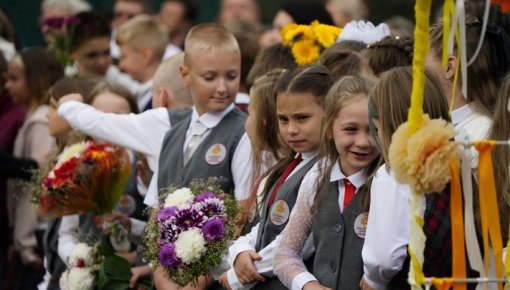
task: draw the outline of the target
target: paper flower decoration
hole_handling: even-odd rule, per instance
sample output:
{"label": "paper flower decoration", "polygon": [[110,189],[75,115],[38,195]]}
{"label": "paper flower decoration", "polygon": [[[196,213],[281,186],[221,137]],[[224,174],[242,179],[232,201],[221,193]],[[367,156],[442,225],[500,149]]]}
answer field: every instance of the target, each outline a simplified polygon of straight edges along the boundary
{"label": "paper flower decoration", "polygon": [[424,113],[422,127],[412,135],[409,130],[407,122],[401,125],[393,135],[388,154],[390,166],[394,170],[397,181],[401,183],[407,183],[417,192],[430,193],[443,191],[446,185],[450,180],[449,163],[457,148],[458,143],[454,142],[455,131],[452,124],[440,119],[430,119],[428,115]]}
{"label": "paper flower decoration", "polygon": [[321,52],[326,48],[334,44],[341,32],[341,28],[329,25],[321,24],[317,21],[313,21],[310,25],[302,25],[293,23],[284,27],[281,32],[283,43],[291,48],[292,53],[297,64],[301,66],[313,63],[319,58]]}

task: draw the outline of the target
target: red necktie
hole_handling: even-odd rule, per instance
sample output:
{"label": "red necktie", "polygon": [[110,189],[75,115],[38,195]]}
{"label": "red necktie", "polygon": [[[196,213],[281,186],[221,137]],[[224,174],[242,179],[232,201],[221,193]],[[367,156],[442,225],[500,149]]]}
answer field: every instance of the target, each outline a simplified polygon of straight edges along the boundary
{"label": "red necktie", "polygon": [[268,204],[269,209],[272,205],[276,196],[276,194],[282,185],[290,174],[297,166],[303,159],[302,158],[300,153],[295,159],[286,166],[274,189],[272,193]]}
{"label": "red necktie", "polygon": [[347,206],[354,196],[356,188],[347,178],[344,178],[343,180],[345,189],[345,193],[344,197],[343,208],[345,210]]}

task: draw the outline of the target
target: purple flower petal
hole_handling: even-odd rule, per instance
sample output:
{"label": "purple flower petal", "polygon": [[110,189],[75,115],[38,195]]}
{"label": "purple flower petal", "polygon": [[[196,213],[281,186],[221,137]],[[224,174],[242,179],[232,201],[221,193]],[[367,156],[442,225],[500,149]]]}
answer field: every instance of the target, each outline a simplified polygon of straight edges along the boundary
{"label": "purple flower petal", "polygon": [[203,193],[195,197],[195,202],[201,202],[205,201],[205,200],[210,198],[214,198],[216,196],[213,193],[209,192],[203,192]]}
{"label": "purple flower petal", "polygon": [[218,218],[213,218],[205,222],[202,230],[204,234],[204,238],[209,241],[216,241],[221,239],[225,236],[224,222],[222,219]]}
{"label": "purple flower petal", "polygon": [[162,265],[168,268],[173,268],[178,267],[181,263],[181,262],[177,256],[175,250],[175,246],[173,243],[169,243],[164,245],[160,248],[159,255],[159,259]]}
{"label": "purple flower petal", "polygon": [[174,216],[177,213],[178,209],[177,207],[173,206],[174,207],[170,207],[161,209],[158,215],[158,221],[162,223],[167,220]]}

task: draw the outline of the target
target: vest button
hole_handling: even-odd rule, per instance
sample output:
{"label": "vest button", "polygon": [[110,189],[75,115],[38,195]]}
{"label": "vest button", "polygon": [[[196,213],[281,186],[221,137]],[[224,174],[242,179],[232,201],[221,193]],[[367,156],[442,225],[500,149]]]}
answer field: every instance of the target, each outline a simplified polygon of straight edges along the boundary
{"label": "vest button", "polygon": [[341,232],[342,228],[342,225],[340,223],[336,223],[338,224],[335,224],[334,229],[336,232]]}
{"label": "vest button", "polygon": [[333,274],[336,270],[336,265],[333,263],[330,264],[330,269]]}

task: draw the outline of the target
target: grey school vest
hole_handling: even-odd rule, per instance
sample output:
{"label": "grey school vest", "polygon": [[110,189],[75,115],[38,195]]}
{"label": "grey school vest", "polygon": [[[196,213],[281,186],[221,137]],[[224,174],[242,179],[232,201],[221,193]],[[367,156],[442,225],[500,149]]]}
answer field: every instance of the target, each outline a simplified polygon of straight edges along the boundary
{"label": "grey school vest", "polygon": [[[271,194],[268,194],[264,203],[264,207],[261,214],[257,236],[257,241],[255,247],[256,251],[258,252],[272,242],[283,230],[287,224],[290,216],[290,212],[295,204],[301,182],[304,176],[311,168],[315,164],[316,158],[313,158],[306,164],[288,178],[281,186],[276,195],[271,209],[268,209],[268,204]],[[271,220],[271,210],[276,206],[278,201],[284,201],[288,208],[288,213],[289,217],[285,214],[287,218],[283,220],[275,220],[276,224]],[[266,278],[266,282],[262,283],[261,282],[257,283],[253,289],[287,289],[276,276],[270,278]],[[276,184],[273,184],[269,192],[272,193]]]}
{"label": "grey school vest", "polygon": [[177,109],[179,110],[168,109],[168,114],[171,126],[173,127],[174,126],[178,123],[183,120],[191,114],[192,110],[191,108],[187,108],[185,109]]}
{"label": "grey school vest", "polygon": [[56,218],[48,222],[48,227],[46,231],[43,239],[44,247],[44,255],[46,259],[46,270],[50,273],[51,277],[48,286],[47,290],[56,290],[60,289],[59,282],[60,278],[62,274],[66,269],[66,265],[60,258],[58,254],[58,231],[60,227],[61,218]]}
{"label": "grey school vest", "polygon": [[359,289],[359,283],[363,274],[363,263],[361,254],[364,240],[357,235],[354,230],[356,218],[362,213],[360,206],[361,195],[360,192],[356,194],[341,214],[339,209],[338,200],[339,195],[337,182],[329,182],[319,194],[319,200],[314,214],[312,218],[312,231],[314,244],[316,252],[313,267],[313,274],[319,281],[322,285],[335,289]]}
{"label": "grey school vest", "polygon": [[[191,114],[174,126],[166,134],[163,141],[159,164],[158,187],[159,189],[171,186],[179,187],[188,186],[193,179],[206,179],[210,177],[223,177],[224,181],[219,184],[226,193],[231,193],[234,188],[231,165],[234,153],[241,138],[245,132],[244,125],[246,119],[246,115],[238,109],[234,108],[213,128],[208,136],[202,141],[193,154],[189,162],[185,166],[183,163],[183,150],[186,134],[191,121]],[[237,170],[247,170],[244,167]]]}

